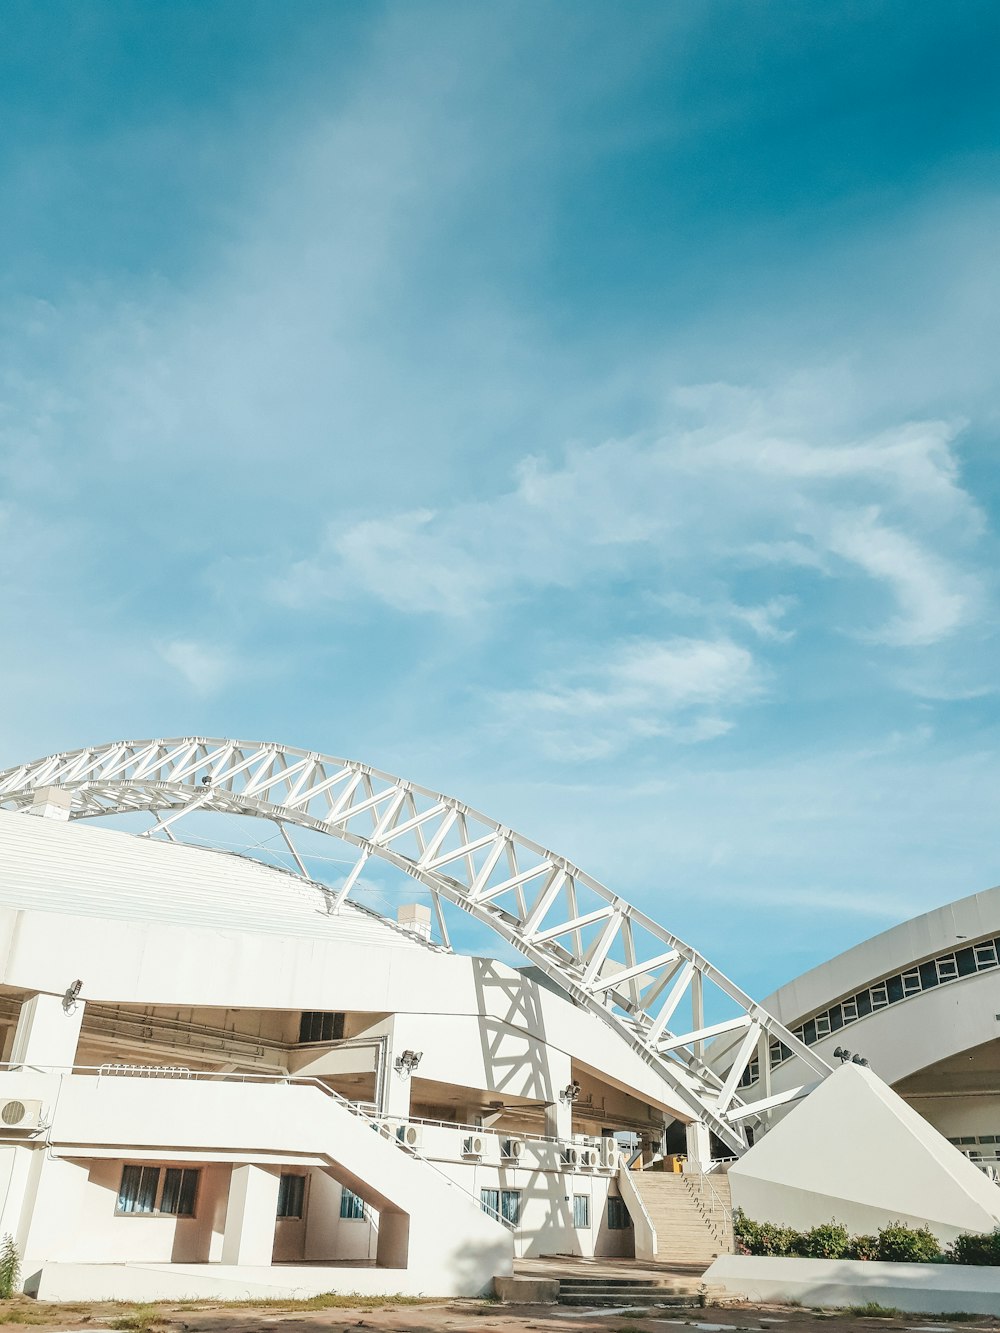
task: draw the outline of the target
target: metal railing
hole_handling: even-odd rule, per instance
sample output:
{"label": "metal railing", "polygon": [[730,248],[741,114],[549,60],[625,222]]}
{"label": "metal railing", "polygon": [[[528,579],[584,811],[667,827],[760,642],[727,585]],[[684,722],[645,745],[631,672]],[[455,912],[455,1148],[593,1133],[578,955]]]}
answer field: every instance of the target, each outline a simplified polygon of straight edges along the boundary
{"label": "metal railing", "polygon": [[706,1173],[685,1171],[682,1176],[685,1185],[706,1221],[716,1233],[720,1241],[724,1242],[732,1238],[733,1232],[732,1209],[722,1198],[714,1186],[710,1175]]}
{"label": "metal railing", "polygon": [[[320,1080],[311,1076],[278,1075],[255,1072],[221,1073],[217,1071],[181,1070],[185,1067],[164,1067],[160,1074],[151,1073],[153,1067],[136,1065],[134,1076],[149,1078],[156,1077],[174,1078],[180,1076],[194,1081],[269,1084],[316,1088],[366,1124],[410,1158],[423,1164],[433,1171],[450,1187],[482,1210],[482,1200],[457,1182],[432,1161],[398,1138],[395,1131],[377,1117],[362,1109],[361,1104],[349,1100]],[[120,1077],[129,1066],[49,1066],[0,1063],[0,1072],[34,1072],[59,1075],[61,1081],[65,1076]],[[512,1232],[516,1230],[514,1225],[501,1218],[501,1225]]]}

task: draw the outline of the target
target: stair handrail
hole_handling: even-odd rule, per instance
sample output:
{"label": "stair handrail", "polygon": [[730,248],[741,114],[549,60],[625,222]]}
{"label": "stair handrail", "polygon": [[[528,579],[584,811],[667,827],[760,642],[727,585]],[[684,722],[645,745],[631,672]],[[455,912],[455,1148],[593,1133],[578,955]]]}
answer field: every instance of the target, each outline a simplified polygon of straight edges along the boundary
{"label": "stair handrail", "polygon": [[727,1205],[713,1185],[708,1174],[702,1171],[697,1172],[684,1172],[682,1177],[691,1192],[695,1191],[694,1178],[698,1179],[697,1191],[699,1200],[704,1202],[706,1188],[710,1196],[709,1205],[710,1219],[713,1225],[717,1208],[722,1214],[722,1239],[733,1235],[732,1212],[731,1207]]}

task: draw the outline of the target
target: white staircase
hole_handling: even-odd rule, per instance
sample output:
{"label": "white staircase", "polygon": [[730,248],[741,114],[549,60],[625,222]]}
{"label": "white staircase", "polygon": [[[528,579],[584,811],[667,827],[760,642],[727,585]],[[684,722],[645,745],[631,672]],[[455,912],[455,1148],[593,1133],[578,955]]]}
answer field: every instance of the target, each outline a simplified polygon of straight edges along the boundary
{"label": "white staircase", "polygon": [[655,1234],[655,1257],[657,1262],[707,1266],[720,1254],[733,1252],[729,1181],[724,1174],[707,1177],[651,1171],[631,1172],[631,1181],[641,1200]]}

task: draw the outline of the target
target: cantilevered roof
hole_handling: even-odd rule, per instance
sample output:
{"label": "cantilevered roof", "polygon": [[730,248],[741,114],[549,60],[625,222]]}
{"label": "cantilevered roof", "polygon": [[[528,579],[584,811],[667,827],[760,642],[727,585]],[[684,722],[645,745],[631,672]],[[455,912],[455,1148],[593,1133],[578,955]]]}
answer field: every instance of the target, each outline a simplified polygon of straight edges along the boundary
{"label": "cantilevered roof", "polygon": [[117,919],[159,921],[175,925],[331,939],[390,948],[429,948],[422,939],[347,900],[336,915],[330,913],[331,890],[248,858],[182,844],[159,843],[123,831],[0,811],[0,907]]}

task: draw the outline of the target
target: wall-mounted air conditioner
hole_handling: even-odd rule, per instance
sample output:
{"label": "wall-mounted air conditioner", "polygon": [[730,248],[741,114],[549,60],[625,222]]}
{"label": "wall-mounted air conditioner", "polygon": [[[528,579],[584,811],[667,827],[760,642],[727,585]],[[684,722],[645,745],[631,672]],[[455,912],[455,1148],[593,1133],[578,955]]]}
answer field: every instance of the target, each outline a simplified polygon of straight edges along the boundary
{"label": "wall-mounted air conditioner", "polygon": [[15,1129],[26,1129],[39,1128],[41,1121],[42,1102],[38,1100],[9,1099],[0,1103],[0,1130]]}
{"label": "wall-mounted air conditioner", "polygon": [[601,1154],[601,1165],[610,1169],[617,1169],[619,1164],[620,1154],[618,1145],[616,1140],[612,1139],[607,1139],[602,1143]]}
{"label": "wall-mounted air conditioner", "polygon": [[580,1151],[580,1165],[585,1168],[595,1168],[599,1163],[599,1154],[595,1149],[587,1148]]}
{"label": "wall-mounted air conditioner", "polygon": [[463,1155],[469,1157],[481,1157],[483,1152],[484,1145],[484,1141],[482,1137],[478,1135],[470,1135],[465,1138],[463,1142]]}
{"label": "wall-mounted air conditioner", "polygon": [[398,1140],[407,1147],[414,1148],[420,1145],[422,1140],[422,1127],[418,1125],[410,1123],[404,1123],[399,1125],[396,1131],[396,1135]]}
{"label": "wall-mounted air conditioner", "polygon": [[524,1151],[524,1142],[515,1138],[506,1138],[502,1144],[502,1155],[508,1159],[519,1160]]}
{"label": "wall-mounted air conditioner", "polygon": [[579,1159],[579,1150],[570,1146],[564,1146],[561,1155],[563,1165],[567,1167],[574,1168],[578,1165]]}

